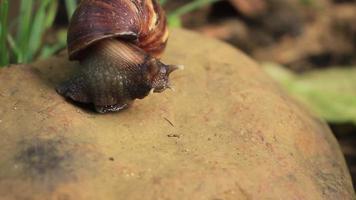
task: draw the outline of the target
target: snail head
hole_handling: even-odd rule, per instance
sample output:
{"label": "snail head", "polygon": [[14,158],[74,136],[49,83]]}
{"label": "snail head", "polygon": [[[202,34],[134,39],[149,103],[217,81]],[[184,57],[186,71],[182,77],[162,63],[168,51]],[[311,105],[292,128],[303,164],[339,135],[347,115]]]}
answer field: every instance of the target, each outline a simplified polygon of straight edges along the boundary
{"label": "snail head", "polygon": [[149,66],[148,64],[149,78],[150,85],[153,90],[153,92],[158,93],[164,92],[163,91],[168,88],[171,89],[171,84],[169,80],[169,76],[172,72],[177,70],[179,69],[183,69],[184,67],[180,65],[167,65],[158,60],[159,59],[151,58]]}

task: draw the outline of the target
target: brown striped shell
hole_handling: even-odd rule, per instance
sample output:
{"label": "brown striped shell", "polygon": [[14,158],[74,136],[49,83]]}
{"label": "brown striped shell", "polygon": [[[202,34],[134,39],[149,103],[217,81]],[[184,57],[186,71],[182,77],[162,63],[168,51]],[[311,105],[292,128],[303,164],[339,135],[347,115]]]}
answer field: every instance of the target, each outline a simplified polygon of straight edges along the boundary
{"label": "brown striped shell", "polygon": [[120,40],[126,40],[136,45],[152,56],[159,57],[165,48],[168,37],[168,31],[166,25],[166,18],[163,10],[156,0],[82,0],[79,6],[76,10],[71,21],[68,32],[68,50],[70,60],[81,60],[84,52],[87,47],[101,40],[108,38],[114,38]]}

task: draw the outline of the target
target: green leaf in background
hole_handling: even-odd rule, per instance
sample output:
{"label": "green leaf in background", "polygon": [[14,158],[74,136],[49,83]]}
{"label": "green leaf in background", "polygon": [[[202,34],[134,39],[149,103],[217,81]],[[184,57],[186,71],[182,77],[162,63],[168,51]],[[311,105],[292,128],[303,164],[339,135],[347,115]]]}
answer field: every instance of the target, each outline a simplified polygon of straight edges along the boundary
{"label": "green leaf in background", "polygon": [[161,5],[165,5],[168,1],[169,0],[159,0],[159,1]]}
{"label": "green leaf in background", "polygon": [[47,29],[51,28],[51,27],[53,24],[54,23],[57,12],[58,6],[58,1],[56,0],[51,0],[49,3],[49,5],[47,9],[47,14],[45,22],[45,24],[44,28]]}
{"label": "green leaf in background", "polygon": [[[41,2],[39,9],[36,12],[31,29],[31,31],[29,41],[29,50],[25,58],[25,62],[28,62],[32,60],[39,49],[40,49],[44,33],[45,33],[47,27],[51,27],[53,22],[54,21],[50,19],[48,22],[47,19],[50,15],[51,16],[55,15],[57,8],[53,9],[53,7],[57,5],[57,2],[53,0],[42,0],[42,4]],[[52,13],[50,12],[54,12],[54,14]]]}
{"label": "green leaf in background", "polygon": [[68,19],[71,19],[71,17],[73,14],[77,6],[77,1],[75,0],[65,0],[66,9],[67,11]]}
{"label": "green leaf in background", "polygon": [[9,53],[7,47],[7,36],[8,32],[7,27],[8,27],[7,23],[8,17],[8,0],[2,0],[0,3],[0,53],[1,51],[0,60],[0,67],[3,66],[5,66],[9,64]]}
{"label": "green leaf in background", "polygon": [[[9,3],[12,1],[4,0],[0,0],[0,53],[0,66],[4,66],[10,63],[27,63],[39,58],[44,58],[48,57],[65,46],[65,37],[57,36],[58,40],[56,44],[45,44],[46,39],[44,37],[47,31],[52,28],[58,7],[58,0],[20,0],[19,14],[15,19],[11,19],[11,30],[8,30],[7,19]],[[169,25],[175,27],[182,27],[181,16],[188,13],[219,0],[193,0],[175,10],[170,14],[168,16]],[[69,19],[74,12],[77,5],[78,0],[65,0],[66,11]],[[162,5],[167,3],[169,0],[159,0]],[[63,35],[63,32],[58,35]]]}
{"label": "green leaf in background", "polygon": [[283,67],[276,64],[269,64],[271,63],[263,65],[266,72],[279,82],[294,96],[305,104],[323,118],[330,122],[339,123],[345,123],[350,122],[356,124],[356,66],[354,67],[343,68],[339,67],[309,72],[302,74],[296,74]]}
{"label": "green leaf in background", "polygon": [[34,1],[32,0],[21,0],[20,9],[20,13],[17,20],[17,30],[16,40],[12,40],[14,41],[14,45],[18,47],[18,50],[15,55],[16,57],[16,61],[17,63],[21,63],[25,62],[26,52],[28,52],[29,40],[31,30],[32,12],[33,14]]}
{"label": "green leaf in background", "polygon": [[167,18],[169,27],[182,27],[182,21],[180,17],[181,16],[173,15],[169,15]]}
{"label": "green leaf in background", "polygon": [[[7,59],[7,63],[11,57],[11,63],[28,63],[42,55],[42,49],[48,46],[43,44],[46,31],[52,28],[58,8],[58,0],[21,0],[20,3],[19,14],[16,18],[11,20],[11,24],[15,26],[10,31],[6,30],[8,26],[1,25],[0,32],[0,48],[5,48],[5,52],[10,54],[11,56],[4,54],[0,54],[0,61]],[[8,6],[8,0],[0,1],[1,10]],[[3,11],[0,20],[1,24],[8,23]],[[56,49],[64,45],[60,41]],[[4,61],[0,65],[4,66]],[[49,52],[54,52],[54,50],[50,50]],[[0,49],[2,53],[4,50]],[[15,33],[15,36],[11,35]]]}
{"label": "green leaf in background", "polygon": [[64,49],[66,45],[67,34],[67,30],[65,29],[61,29],[63,30],[58,31],[56,36],[57,38],[56,43],[54,44],[47,44],[42,48],[41,53],[39,58],[41,59],[45,59],[49,57],[62,49]]}
{"label": "green leaf in background", "polygon": [[301,4],[308,6],[313,5],[314,1],[312,0],[299,0]]}
{"label": "green leaf in background", "polygon": [[[219,1],[220,0],[195,0],[193,1],[192,1],[172,12],[168,15],[168,22],[170,27],[181,27],[182,23],[181,20],[181,16],[188,13],[201,8],[212,3]],[[163,1],[161,0],[161,3],[166,3],[166,1]]]}
{"label": "green leaf in background", "polygon": [[182,15],[186,14],[202,7],[218,1],[220,0],[195,0],[193,1],[192,1],[172,12],[171,15],[181,16]]}

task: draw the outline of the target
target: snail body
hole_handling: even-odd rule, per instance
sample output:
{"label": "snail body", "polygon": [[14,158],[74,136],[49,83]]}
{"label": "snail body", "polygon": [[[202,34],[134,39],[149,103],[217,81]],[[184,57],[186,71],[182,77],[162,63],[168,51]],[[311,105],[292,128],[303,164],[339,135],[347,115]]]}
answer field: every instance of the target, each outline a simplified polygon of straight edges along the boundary
{"label": "snail body", "polygon": [[98,112],[102,113],[122,110],[132,104],[135,99],[141,99],[147,96],[151,91],[156,92],[161,92],[170,87],[169,78],[169,74],[180,67],[163,64],[159,59],[165,48],[168,37],[168,31],[166,25],[166,18],[162,9],[155,0],[82,0],[72,18],[68,32],[68,47],[69,59],[79,61],[81,68],[76,76],[57,87],[57,92],[65,97],[81,103],[92,103]]}

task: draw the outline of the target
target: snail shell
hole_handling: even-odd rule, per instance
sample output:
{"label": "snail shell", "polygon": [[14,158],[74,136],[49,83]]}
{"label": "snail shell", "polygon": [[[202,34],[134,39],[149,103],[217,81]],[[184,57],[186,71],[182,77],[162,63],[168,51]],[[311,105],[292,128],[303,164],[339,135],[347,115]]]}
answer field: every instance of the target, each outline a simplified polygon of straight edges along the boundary
{"label": "snail shell", "polygon": [[83,0],[76,10],[71,21],[68,32],[68,44],[69,58],[72,60],[80,59],[80,53],[93,43],[108,38],[115,38],[119,40],[124,40],[132,43],[136,45],[152,56],[159,57],[165,49],[168,38],[168,31],[165,13],[159,4],[154,0]]}
{"label": "snail shell", "polygon": [[78,102],[87,103],[93,103],[97,111],[101,113],[121,110],[128,107],[136,99],[141,99],[148,95],[150,91],[157,92],[161,92],[170,87],[169,77],[170,73],[179,68],[178,66],[166,65],[159,61],[158,59],[165,49],[168,37],[168,31],[166,25],[166,17],[160,5],[154,0],[83,0],[75,12],[72,19],[68,32],[68,51],[70,60],[79,60],[81,67],[80,72],[73,78],[57,87],[57,92],[65,97]]}

